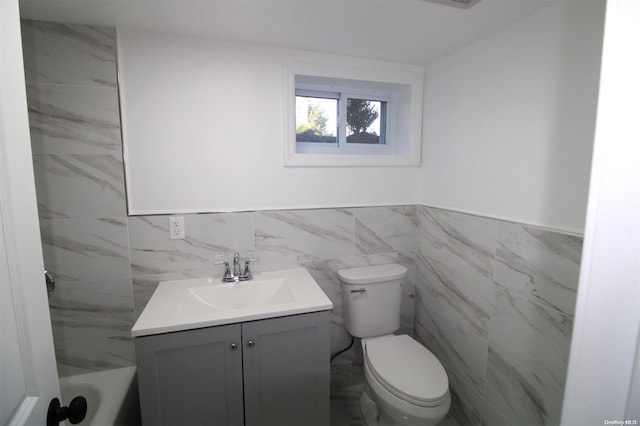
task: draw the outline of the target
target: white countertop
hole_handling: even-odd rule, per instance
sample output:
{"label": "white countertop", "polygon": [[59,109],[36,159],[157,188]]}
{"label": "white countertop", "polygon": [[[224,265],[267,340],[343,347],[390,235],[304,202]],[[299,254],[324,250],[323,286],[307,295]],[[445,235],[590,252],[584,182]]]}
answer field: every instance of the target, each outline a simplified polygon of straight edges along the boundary
{"label": "white countertop", "polygon": [[[303,268],[254,274],[253,280],[236,283],[222,283],[220,277],[202,278],[160,282],[156,290],[132,329],[131,335],[137,337],[256,320],[328,310],[332,310],[332,303],[308,272]],[[236,304],[233,300],[227,305],[226,300],[216,299],[214,291],[231,292],[237,290],[241,294],[252,296],[258,293],[260,299],[252,306],[242,306],[242,299]],[[275,289],[271,294],[267,294],[264,290],[268,286]]]}

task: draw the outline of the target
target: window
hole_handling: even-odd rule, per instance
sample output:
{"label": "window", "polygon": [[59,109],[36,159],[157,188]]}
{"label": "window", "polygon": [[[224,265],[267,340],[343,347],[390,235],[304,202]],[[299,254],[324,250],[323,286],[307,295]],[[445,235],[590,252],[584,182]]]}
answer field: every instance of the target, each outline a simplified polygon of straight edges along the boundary
{"label": "window", "polygon": [[340,94],[334,93],[311,91],[300,91],[296,90],[296,144],[302,144],[310,143],[313,144],[329,144],[338,145],[338,130],[339,104]]}
{"label": "window", "polygon": [[346,98],[346,143],[362,144],[385,145],[386,141],[386,121],[387,101],[357,98]]}
{"label": "window", "polygon": [[296,152],[305,153],[315,152],[321,149],[331,149],[338,153],[350,153],[357,152],[350,149],[356,144],[365,147],[372,153],[385,147],[387,139],[386,135],[387,123],[387,108],[388,98],[359,97],[335,92],[326,92],[298,89],[296,93]]}
{"label": "window", "polygon": [[330,88],[337,91],[325,91],[316,89],[322,85],[305,83],[305,79],[300,79],[296,85],[295,107],[296,115],[295,125],[296,133],[296,154],[370,155],[388,155],[392,147],[387,142],[388,105],[393,96],[390,90],[383,90],[354,92],[354,85],[342,81],[339,87],[334,80]]}
{"label": "window", "polygon": [[[332,63],[302,65],[285,61],[284,123],[285,127],[285,166],[344,166],[419,165],[422,110],[422,70],[413,68],[408,72],[403,65],[399,74],[377,71],[375,66],[361,68],[351,67],[343,68]],[[363,79],[353,78],[354,72]]]}

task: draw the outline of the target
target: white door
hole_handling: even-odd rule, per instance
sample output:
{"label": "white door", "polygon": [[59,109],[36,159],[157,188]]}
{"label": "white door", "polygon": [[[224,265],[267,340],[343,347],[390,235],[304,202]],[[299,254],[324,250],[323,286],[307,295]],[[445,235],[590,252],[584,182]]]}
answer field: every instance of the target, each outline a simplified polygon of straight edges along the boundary
{"label": "white door", "polygon": [[31,154],[20,31],[18,0],[0,0],[0,334],[0,425],[45,425],[49,400],[60,395],[47,297],[43,274],[43,264]]}

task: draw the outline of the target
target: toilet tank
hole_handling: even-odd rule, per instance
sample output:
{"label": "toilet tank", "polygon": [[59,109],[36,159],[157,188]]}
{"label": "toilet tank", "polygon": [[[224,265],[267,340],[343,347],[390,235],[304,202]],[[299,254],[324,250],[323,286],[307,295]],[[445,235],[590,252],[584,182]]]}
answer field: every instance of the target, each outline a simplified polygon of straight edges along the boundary
{"label": "toilet tank", "polygon": [[404,266],[396,264],[388,264],[339,270],[338,274],[342,283],[345,314],[345,326],[351,335],[358,338],[374,337],[392,333],[400,327],[400,309],[402,289],[402,282],[408,272]]}

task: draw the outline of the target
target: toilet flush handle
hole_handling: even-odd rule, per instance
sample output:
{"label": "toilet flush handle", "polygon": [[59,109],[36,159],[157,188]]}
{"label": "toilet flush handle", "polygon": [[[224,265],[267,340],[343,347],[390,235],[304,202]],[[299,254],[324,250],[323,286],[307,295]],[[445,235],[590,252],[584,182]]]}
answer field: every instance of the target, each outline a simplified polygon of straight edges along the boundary
{"label": "toilet flush handle", "polygon": [[358,289],[353,289],[349,291],[352,293],[366,293],[366,289],[364,288],[360,288]]}

